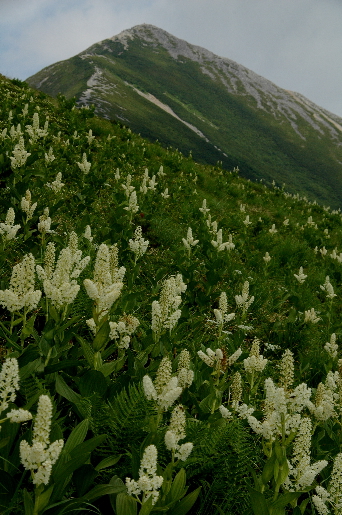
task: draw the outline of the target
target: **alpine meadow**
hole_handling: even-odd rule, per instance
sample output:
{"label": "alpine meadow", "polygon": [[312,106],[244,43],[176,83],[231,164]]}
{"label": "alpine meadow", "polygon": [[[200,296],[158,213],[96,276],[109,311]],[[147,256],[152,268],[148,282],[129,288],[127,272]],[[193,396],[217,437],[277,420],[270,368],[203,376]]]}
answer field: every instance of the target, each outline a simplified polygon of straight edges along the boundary
{"label": "alpine meadow", "polygon": [[98,117],[92,105],[76,106],[76,100],[60,94],[53,98],[16,79],[0,76],[1,109],[0,114],[0,354],[0,514],[9,515],[111,514],[116,515],[311,515],[342,514],[342,357],[340,346],[342,327],[342,216],[337,195],[331,208],[301,193],[288,192],[281,182],[241,177],[238,167],[194,162],[192,155],[144,138],[117,120]]}

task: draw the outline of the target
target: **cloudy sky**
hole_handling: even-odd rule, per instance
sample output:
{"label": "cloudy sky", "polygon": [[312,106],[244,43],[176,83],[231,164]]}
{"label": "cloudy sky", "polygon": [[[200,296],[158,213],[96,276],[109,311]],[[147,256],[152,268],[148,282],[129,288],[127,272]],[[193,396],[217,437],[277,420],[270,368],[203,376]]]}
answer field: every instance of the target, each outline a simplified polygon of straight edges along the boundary
{"label": "cloudy sky", "polygon": [[137,24],[148,23],[155,25],[191,43],[204,47],[221,56],[230,58],[258,73],[283,88],[301,93],[317,104],[342,117],[342,28],[342,0],[336,0],[17,0],[0,0],[0,73],[23,80],[50,64],[71,57],[96,42],[110,37]]}

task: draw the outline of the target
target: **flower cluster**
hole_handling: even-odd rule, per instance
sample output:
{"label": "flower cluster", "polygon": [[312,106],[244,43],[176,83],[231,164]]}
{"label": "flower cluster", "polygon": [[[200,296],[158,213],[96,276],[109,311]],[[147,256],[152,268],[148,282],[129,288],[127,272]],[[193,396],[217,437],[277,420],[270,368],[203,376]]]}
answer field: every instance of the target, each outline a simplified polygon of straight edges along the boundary
{"label": "flower cluster", "polygon": [[182,392],[182,387],[179,386],[179,380],[177,376],[172,376],[172,365],[171,361],[168,357],[164,357],[161,361],[158,369],[155,381],[153,383],[151,379],[147,374],[143,378],[143,386],[145,395],[148,400],[154,400],[160,409],[165,411],[173,405]]}
{"label": "flower cluster", "polygon": [[193,448],[193,444],[189,442],[180,445],[179,441],[185,438],[186,434],[185,432],[186,420],[184,409],[182,405],[178,405],[173,409],[170,421],[169,428],[165,434],[165,442],[166,448],[174,453],[174,456],[184,462],[189,456]]}
{"label": "flower cluster", "polygon": [[0,290],[0,304],[11,312],[20,311],[23,307],[27,313],[28,312],[36,308],[41,298],[41,290],[35,290],[35,261],[32,254],[26,254],[22,261],[13,267],[12,272],[9,289],[4,290]]}
{"label": "flower cluster", "polygon": [[141,462],[139,472],[139,477],[138,482],[127,477],[125,482],[127,489],[127,493],[131,496],[137,496],[143,493],[142,503],[152,496],[152,504],[155,504],[159,495],[159,490],[163,482],[163,476],[156,476],[157,470],[157,448],[153,445],[149,445],[145,450]]}
{"label": "flower cluster", "polygon": [[49,481],[53,464],[57,461],[65,442],[61,439],[57,440],[50,444],[49,439],[52,415],[52,403],[50,399],[47,395],[41,395],[38,402],[37,414],[35,419],[32,437],[32,446],[25,440],[21,440],[19,449],[21,462],[26,470],[30,470],[32,474],[33,484],[38,485],[43,484],[47,485]]}
{"label": "flower cluster", "polygon": [[137,261],[137,260],[144,255],[147,249],[149,244],[149,240],[144,240],[142,236],[142,230],[141,226],[138,226],[135,231],[134,234],[134,239],[130,239],[129,242],[129,246],[131,250],[135,255],[135,265]]}
{"label": "flower cluster", "polygon": [[131,315],[124,314],[119,320],[118,322],[109,322],[110,328],[110,339],[118,340],[118,347],[121,348],[127,349],[130,343],[131,335],[135,332],[137,328],[140,324],[139,320],[135,317]]}
{"label": "flower cluster", "polygon": [[3,239],[8,241],[9,240],[15,239],[17,233],[21,226],[19,225],[14,225],[15,217],[15,213],[13,208],[9,208],[5,219],[5,222],[0,223],[0,234],[3,238]]}
{"label": "flower cluster", "polygon": [[46,185],[47,187],[52,189],[55,193],[58,193],[62,188],[65,184],[61,182],[62,178],[62,173],[60,172],[58,172],[54,181],[50,183],[46,183]]}
{"label": "flower cluster", "polygon": [[242,313],[243,315],[247,313],[248,309],[253,302],[254,300],[254,296],[249,297],[249,282],[245,281],[243,285],[242,291],[242,295],[236,295],[235,298],[236,303],[239,308],[242,308]]}
{"label": "flower cluster", "polygon": [[260,341],[258,338],[254,338],[250,352],[249,357],[244,360],[244,367],[247,373],[252,374],[255,372],[262,372],[266,365],[268,360],[261,355],[260,354]]}
{"label": "flower cluster", "polygon": [[90,257],[87,256],[82,259],[82,251],[77,248],[78,242],[77,236],[73,231],[69,238],[69,244],[66,248],[62,249],[55,265],[55,246],[53,242],[48,243],[45,254],[44,263],[44,268],[39,265],[36,268],[39,279],[43,282],[43,286],[46,297],[50,300],[53,306],[59,310],[73,302],[78,294],[80,287],[76,280],[90,261]]}
{"label": "flower cluster", "polygon": [[114,303],[120,295],[123,285],[122,281],[126,270],[124,267],[118,268],[118,250],[116,245],[109,246],[105,244],[101,244],[98,250],[94,268],[93,279],[85,279],[84,284],[87,294],[94,302],[94,315],[93,319],[88,320],[87,323],[90,327],[95,323],[97,327],[97,323],[108,313]]}
{"label": "flower cluster", "polygon": [[160,294],[159,301],[152,301],[152,332],[153,330],[155,340],[158,340],[164,328],[167,329],[171,332],[176,325],[181,315],[181,310],[178,309],[181,303],[181,294],[185,291],[187,287],[183,281],[181,273],[174,276],[172,276],[164,281]]}
{"label": "flower cluster", "polygon": [[22,197],[21,202],[21,206],[22,212],[23,210],[26,215],[26,222],[32,218],[35,210],[37,206],[37,202],[36,202],[32,204],[31,199],[31,194],[30,190],[26,190],[25,197]]}

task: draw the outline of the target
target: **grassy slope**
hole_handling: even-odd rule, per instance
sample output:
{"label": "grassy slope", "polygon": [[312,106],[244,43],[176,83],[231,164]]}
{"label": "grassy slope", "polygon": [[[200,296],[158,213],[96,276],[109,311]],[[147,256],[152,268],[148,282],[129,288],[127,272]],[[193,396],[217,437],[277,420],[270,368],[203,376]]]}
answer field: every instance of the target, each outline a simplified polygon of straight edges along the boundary
{"label": "grassy slope", "polygon": [[[19,202],[29,187],[33,200],[38,202],[37,211],[27,227],[31,232],[20,231],[1,256],[1,289],[7,288],[11,269],[28,252],[33,252],[38,264],[41,260],[41,242],[36,226],[45,206],[49,206],[55,232],[47,237],[60,249],[65,246],[70,229],[79,233],[82,250],[94,256],[95,251],[81,236],[87,224],[91,225],[95,243],[120,243],[120,264],[127,266],[124,294],[114,316],[125,311],[134,313],[141,322],[141,329],[133,341],[127,366],[111,378],[105,398],[116,407],[127,386],[139,386],[143,373],[154,375],[159,358],[158,351],[142,366],[134,359],[150,346],[152,339],[150,327],[151,302],[157,298],[162,279],[180,271],[188,286],[184,299],[179,327],[170,340],[167,334],[163,343],[172,343],[173,353],[186,346],[190,350],[197,376],[190,396],[184,396],[182,401],[196,419],[196,423],[189,421],[188,436],[195,443],[194,461],[186,467],[192,490],[202,481],[203,493],[194,513],[204,515],[213,514],[213,502],[226,513],[243,513],[248,504],[245,482],[249,474],[245,461],[253,455],[253,466],[261,461],[261,452],[239,425],[228,425],[225,434],[215,418],[212,425],[206,412],[196,411],[198,403],[206,396],[211,374],[197,356],[197,349],[217,345],[215,330],[210,322],[221,291],[226,291],[230,310],[237,309],[234,300],[246,279],[250,284],[250,294],[256,298],[244,323],[249,329],[239,329],[234,321],[221,344],[230,353],[242,346],[244,354],[234,370],[243,370],[242,358],[246,357],[253,337],[258,336],[262,342],[281,346],[275,352],[263,350],[274,366],[268,368],[266,373],[277,379],[277,364],[284,349],[289,347],[294,353],[297,365],[295,384],[305,381],[313,388],[324,378],[327,356],[323,347],[332,332],[340,333],[342,264],[329,256],[335,246],[340,253],[342,225],[340,214],[327,211],[320,206],[286,196],[281,190],[250,182],[216,166],[201,165],[175,151],[148,142],[126,128],[92,116],[90,111],[72,109],[73,104],[61,99],[57,102],[25,88],[25,84],[0,79],[4,102],[0,127],[0,133],[7,127],[29,124],[39,105],[41,126],[49,115],[49,136],[30,147],[25,133],[26,148],[32,153],[22,175],[17,171],[15,185],[9,160],[14,144],[9,138],[1,141],[0,153],[1,195],[1,222],[5,218],[7,209],[14,206],[17,223],[24,224]],[[107,418],[99,418],[103,406],[93,399],[92,430],[94,434],[108,432],[111,436],[99,454],[92,454],[93,465],[105,456],[128,453],[111,472],[123,478],[132,473],[128,454],[133,449],[138,456],[145,435],[144,430],[132,432],[138,419],[129,418],[126,426],[117,426]],[[65,435],[81,416],[54,391],[54,374],[44,375],[44,370],[34,372],[32,381],[41,382],[54,397],[65,420],[62,425]],[[210,241],[215,237],[210,234],[199,209],[205,197],[212,217],[223,230],[223,242],[232,234],[236,248],[217,256]],[[137,225],[142,225],[144,238],[150,241],[149,251],[142,259],[138,277],[133,281],[134,269],[128,244]],[[49,361],[73,390],[88,391],[81,380],[86,369],[82,363],[58,370],[58,356]],[[122,187],[129,173],[137,190],[139,209],[130,225],[124,207],[127,203]],[[85,321],[91,314],[91,305],[82,288],[71,313],[82,316],[76,331],[89,340]],[[166,176],[157,178],[157,191],[143,195],[139,190],[145,167],[153,176],[163,165]],[[190,225],[199,242],[189,263],[181,242]],[[328,274],[338,296],[330,305],[320,288]],[[303,324],[303,312],[313,307],[320,311],[321,321],[316,324]],[[65,186],[57,196],[45,184],[52,181],[60,170]],[[77,165],[84,151],[92,164],[91,171],[84,179]],[[308,276],[306,283],[301,286],[294,277],[301,265]],[[36,330],[40,332],[45,322],[41,306],[37,312]],[[49,166],[43,157],[51,145],[56,159]],[[78,345],[68,346],[66,359],[75,359]],[[85,138],[90,128],[97,139],[90,147]],[[9,325],[8,311],[1,309],[1,323]],[[315,246],[328,248],[327,257],[313,251]],[[104,500],[96,504],[104,514],[110,511]],[[22,117],[22,109],[27,102],[30,108],[25,122]],[[170,199],[163,199],[160,192],[169,187]],[[267,250],[273,258],[267,266],[263,259]],[[318,224],[317,229],[307,223],[309,215]],[[248,214],[252,223],[247,228],[243,222]],[[121,175],[120,182],[113,175],[118,167]],[[322,454],[321,448],[313,453],[313,460]],[[269,231],[274,223],[278,232],[272,235]],[[167,460],[160,442],[161,460]],[[30,358],[27,352],[21,359],[25,364]],[[55,434],[59,437],[60,426],[55,423]],[[30,337],[30,353],[34,348],[34,340]],[[18,325],[12,337],[19,336]],[[14,514],[21,513],[20,502]],[[74,478],[73,488],[81,483]],[[285,218],[289,218],[289,225],[282,224]],[[199,382],[202,373],[207,382]],[[104,483],[106,475],[96,480]],[[7,120],[11,109],[13,120]],[[72,138],[77,129],[79,138]]]}

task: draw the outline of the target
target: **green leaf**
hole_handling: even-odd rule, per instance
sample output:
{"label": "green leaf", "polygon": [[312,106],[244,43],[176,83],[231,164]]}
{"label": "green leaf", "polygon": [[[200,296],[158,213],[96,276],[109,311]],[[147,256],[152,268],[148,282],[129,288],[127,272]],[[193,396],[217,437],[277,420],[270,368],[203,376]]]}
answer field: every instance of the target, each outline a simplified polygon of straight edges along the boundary
{"label": "green leaf", "polygon": [[174,502],[179,500],[180,499],[185,495],[186,491],[185,487],[186,483],[186,473],[184,469],[185,468],[181,468],[175,477],[171,486],[170,495],[170,502]]}
{"label": "green leaf", "polygon": [[56,392],[63,396],[64,397],[71,402],[77,405],[81,400],[82,399],[81,395],[78,394],[71,389],[65,382],[63,378],[59,375],[58,375],[56,379]]}
{"label": "green leaf", "polygon": [[68,438],[68,439],[65,444],[63,450],[64,452],[69,453],[77,446],[84,441],[85,438],[88,431],[89,425],[89,420],[85,419],[76,426],[71,433]]}
{"label": "green leaf", "polygon": [[264,485],[265,485],[273,478],[274,474],[274,468],[275,460],[276,458],[274,453],[266,462],[264,467],[263,470],[261,478]]}
{"label": "green leaf", "polygon": [[89,364],[93,369],[94,357],[94,351],[90,344],[85,340],[81,337],[76,334],[74,334],[77,340],[80,344],[84,355]]}
{"label": "green leaf", "polygon": [[54,485],[51,485],[49,488],[41,493],[38,498],[38,501],[36,501],[36,506],[37,514],[41,512],[45,509],[49,502],[52,492],[54,488]]}
{"label": "green leaf", "polygon": [[79,454],[89,453],[93,451],[95,448],[106,440],[107,436],[106,434],[102,434],[104,435],[99,435],[88,440],[80,444],[71,451],[71,457],[75,457]]}
{"label": "green leaf", "polygon": [[122,356],[118,359],[110,363],[106,363],[101,366],[100,370],[103,374],[106,377],[112,373],[121,370],[125,363],[127,358],[124,354],[123,356]]}
{"label": "green leaf", "polygon": [[116,500],[116,515],[137,515],[137,501],[126,493],[122,492],[117,495]]}
{"label": "green leaf", "polygon": [[127,489],[124,485],[117,485],[105,484],[103,485],[98,485],[96,486],[85,495],[84,495],[82,499],[89,501],[96,499],[105,495],[119,494]]}
{"label": "green leaf", "polygon": [[105,347],[109,340],[110,328],[109,322],[106,320],[101,326],[94,339],[92,345],[95,352],[101,350]]}
{"label": "green leaf", "polygon": [[251,504],[253,511],[255,515],[270,515],[268,507],[264,496],[262,493],[255,490],[250,487],[247,487],[250,494]]}
{"label": "green leaf", "polygon": [[101,470],[110,467],[114,465],[121,459],[122,455],[117,456],[119,457],[108,457],[103,459],[95,468],[96,471],[100,471]]}
{"label": "green leaf", "polygon": [[280,508],[284,508],[285,507],[294,500],[298,498],[303,493],[301,492],[290,492],[279,496],[278,499],[271,504],[272,507]]}
{"label": "green leaf", "polygon": [[152,501],[152,496],[151,496],[143,503],[141,508],[139,512],[139,515],[149,515],[153,508]]}
{"label": "green leaf", "polygon": [[89,370],[81,377],[78,386],[81,393],[83,397],[91,397],[94,393],[98,393],[103,398],[105,394],[107,389],[107,383],[104,376],[102,372],[95,370]]}
{"label": "green leaf", "polygon": [[24,507],[25,511],[25,515],[33,515],[34,511],[34,504],[31,497],[30,493],[25,489],[23,491]]}
{"label": "green leaf", "polygon": [[78,468],[84,464],[89,458],[89,453],[83,453],[85,454],[80,454],[76,457],[75,457],[64,463],[58,464],[53,472],[53,476],[55,483],[62,482],[69,476]]}
{"label": "green leaf", "polygon": [[[198,487],[198,488],[189,494],[181,500],[170,510],[169,515],[184,515],[189,512],[189,511],[192,507],[196,501],[202,487]],[[261,513],[257,515],[262,515]]]}

